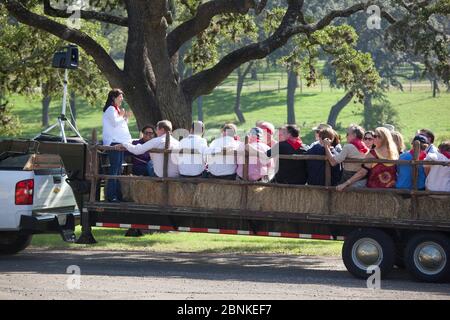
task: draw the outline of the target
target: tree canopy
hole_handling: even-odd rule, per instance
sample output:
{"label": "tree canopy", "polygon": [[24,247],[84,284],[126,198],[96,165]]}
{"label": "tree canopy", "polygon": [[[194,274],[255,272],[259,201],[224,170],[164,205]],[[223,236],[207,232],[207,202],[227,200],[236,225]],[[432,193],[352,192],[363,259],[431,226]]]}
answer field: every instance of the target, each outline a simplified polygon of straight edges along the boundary
{"label": "tree canopy", "polygon": [[[391,50],[410,51],[414,54],[424,56],[429,69],[443,78],[448,78],[448,34],[441,28],[450,10],[450,0],[418,1],[392,0],[388,1],[332,1],[333,6],[329,7],[318,1],[288,0],[284,1],[248,0],[90,0],[91,7],[79,8],[79,17],[84,21],[96,21],[127,29],[128,34],[123,68],[119,67],[107,50],[94,36],[91,31],[73,28],[59,21],[60,18],[69,18],[72,14],[68,8],[70,1],[38,1],[0,0],[1,5],[15,18],[22,23],[54,35],[64,40],[79,45],[93,60],[112,87],[119,87],[123,89],[140,127],[149,122],[153,123],[163,118],[171,119],[175,127],[188,127],[191,120],[191,104],[199,96],[208,94],[238,67],[248,62],[264,58],[286,45],[293,36],[298,37],[298,48],[304,52],[310,50],[313,58],[317,46],[330,49],[347,50],[351,57],[342,53],[333,63],[336,68],[343,67],[338,75],[343,85],[352,87],[358,77],[367,76],[362,72],[354,72],[350,69],[370,70],[367,57],[350,43],[332,43],[335,39],[332,34],[351,33],[340,25],[344,19],[359,14],[367,16],[366,10],[373,4],[380,6],[383,22],[391,26],[382,30],[384,39]],[[227,38],[231,41],[253,30],[254,26],[261,21],[263,15],[277,7],[282,8],[282,14],[267,34],[261,34],[247,43],[240,42],[219,52],[217,48],[224,47],[222,39]],[[193,66],[193,74],[185,77],[179,74],[179,61],[184,61]],[[314,70],[308,70],[308,79],[312,81],[315,75]],[[190,49],[182,50],[190,42]],[[358,93],[360,88],[354,87]]]}

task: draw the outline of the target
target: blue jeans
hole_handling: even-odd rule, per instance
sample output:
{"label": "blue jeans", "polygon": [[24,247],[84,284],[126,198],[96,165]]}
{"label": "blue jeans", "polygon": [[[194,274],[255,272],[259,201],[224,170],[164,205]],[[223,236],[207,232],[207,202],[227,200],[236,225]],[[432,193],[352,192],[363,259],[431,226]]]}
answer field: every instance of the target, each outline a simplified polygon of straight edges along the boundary
{"label": "blue jeans", "polygon": [[[120,151],[108,151],[108,156],[110,164],[109,175],[121,175],[122,171],[122,165],[124,158],[124,152]],[[111,179],[107,181],[106,194],[106,200],[108,201],[117,200],[121,201],[122,197],[120,185],[119,181],[115,179]],[[111,146],[118,144],[116,143],[112,143]]]}
{"label": "blue jeans", "polygon": [[154,171],[154,168],[152,160],[150,160],[149,162],[148,160],[147,167],[148,176],[151,177],[156,177],[156,175]]}

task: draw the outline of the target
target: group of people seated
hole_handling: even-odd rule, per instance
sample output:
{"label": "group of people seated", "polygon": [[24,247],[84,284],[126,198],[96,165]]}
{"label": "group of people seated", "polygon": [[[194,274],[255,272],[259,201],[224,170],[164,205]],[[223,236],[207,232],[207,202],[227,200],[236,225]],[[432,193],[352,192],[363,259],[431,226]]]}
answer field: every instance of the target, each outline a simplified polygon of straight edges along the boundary
{"label": "group of people seated", "polygon": [[[339,191],[349,187],[388,188],[413,189],[450,192],[450,141],[442,142],[437,148],[434,144],[435,136],[429,129],[419,129],[411,141],[411,146],[417,141],[421,150],[406,150],[402,135],[391,125],[385,125],[372,131],[366,131],[359,125],[350,125],[346,130],[346,143],[342,146],[339,134],[328,124],[321,124],[313,128],[315,135],[315,141],[309,145],[302,142],[299,129],[294,125],[285,125],[277,129],[268,121],[258,121],[246,135],[247,144],[240,140],[235,124],[227,123],[222,127],[221,135],[209,143],[204,137],[205,127],[202,121],[194,121],[189,132],[183,129],[173,132],[171,122],[167,120],[159,121],[155,127],[148,125],[143,127],[141,139],[133,141],[129,132],[127,115],[120,107],[124,94],[119,90],[111,92],[104,109],[103,128],[103,139],[104,145],[114,146],[114,151],[109,151],[110,167],[110,175],[120,175],[125,152],[133,156],[133,174],[158,177],[205,178],[258,181],[269,183],[304,185],[327,185],[326,161],[312,157],[305,159],[290,159],[282,156],[302,155],[325,156],[331,167],[328,182]],[[413,166],[409,164],[383,163],[366,161],[362,163],[348,161],[354,159],[411,160],[415,159],[439,161],[445,163],[438,165],[418,165],[417,186],[413,185]],[[120,201],[120,183],[113,179],[108,182],[106,196],[109,201]],[[165,171],[165,153],[154,151],[167,149],[171,150]]]}

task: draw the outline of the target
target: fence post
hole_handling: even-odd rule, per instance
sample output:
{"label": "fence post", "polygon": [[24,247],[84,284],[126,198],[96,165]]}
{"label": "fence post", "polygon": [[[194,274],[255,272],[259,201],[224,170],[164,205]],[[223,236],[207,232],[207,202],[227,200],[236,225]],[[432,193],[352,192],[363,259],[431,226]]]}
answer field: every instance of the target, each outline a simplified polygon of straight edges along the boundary
{"label": "fence post", "polygon": [[249,138],[247,135],[245,138],[245,146],[244,150],[245,154],[243,168],[243,177],[245,181],[248,181],[249,179],[249,149],[248,151],[249,143]]}
{"label": "fence post", "polygon": [[[416,191],[418,190],[417,181],[418,183],[418,164],[414,163],[413,162],[412,173],[412,185],[413,183],[412,190],[411,200],[412,216],[414,218],[418,218],[417,213],[417,209],[418,201],[417,196],[415,192]],[[420,142],[418,141],[414,141],[413,146],[414,153],[413,157],[413,161],[417,161],[419,159],[420,151]]]}
{"label": "fence post", "polygon": [[331,166],[327,158],[325,156],[325,186],[331,186]]}
{"label": "fence post", "polygon": [[168,171],[169,153],[170,142],[170,138],[171,136],[169,131],[168,133],[167,131],[166,136],[164,151],[164,155],[163,172],[163,177],[166,178],[168,177]]}
{"label": "fence post", "polygon": [[[97,130],[94,128],[92,131],[92,136],[91,143],[88,147],[87,155],[89,164],[88,166],[89,170],[89,178],[91,182],[89,198],[88,202],[91,203],[95,202],[97,193],[98,169],[97,141]],[[97,243],[92,233],[92,229],[90,221],[90,217],[88,209],[83,207],[81,214],[81,233],[80,237],[76,241],[77,244],[92,244]]]}

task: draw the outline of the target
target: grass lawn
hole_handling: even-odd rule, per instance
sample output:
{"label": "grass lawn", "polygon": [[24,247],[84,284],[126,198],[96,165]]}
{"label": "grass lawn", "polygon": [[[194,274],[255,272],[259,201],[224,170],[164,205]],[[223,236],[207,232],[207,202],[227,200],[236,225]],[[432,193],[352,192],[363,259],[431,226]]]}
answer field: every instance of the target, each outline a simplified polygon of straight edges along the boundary
{"label": "grass lawn", "polygon": [[[126,229],[94,228],[93,235],[99,243],[92,245],[85,245],[71,244],[63,242],[59,235],[34,235],[31,246],[35,247],[51,249],[63,249],[78,250],[82,249],[103,250],[135,250],[153,252],[186,252],[209,253],[262,253],[285,254],[313,255],[328,256],[339,256],[342,248],[342,241],[330,241],[277,238],[254,236],[222,235],[175,232],[146,234],[142,237],[124,237]],[[81,229],[77,227],[76,233],[78,237]]]}

